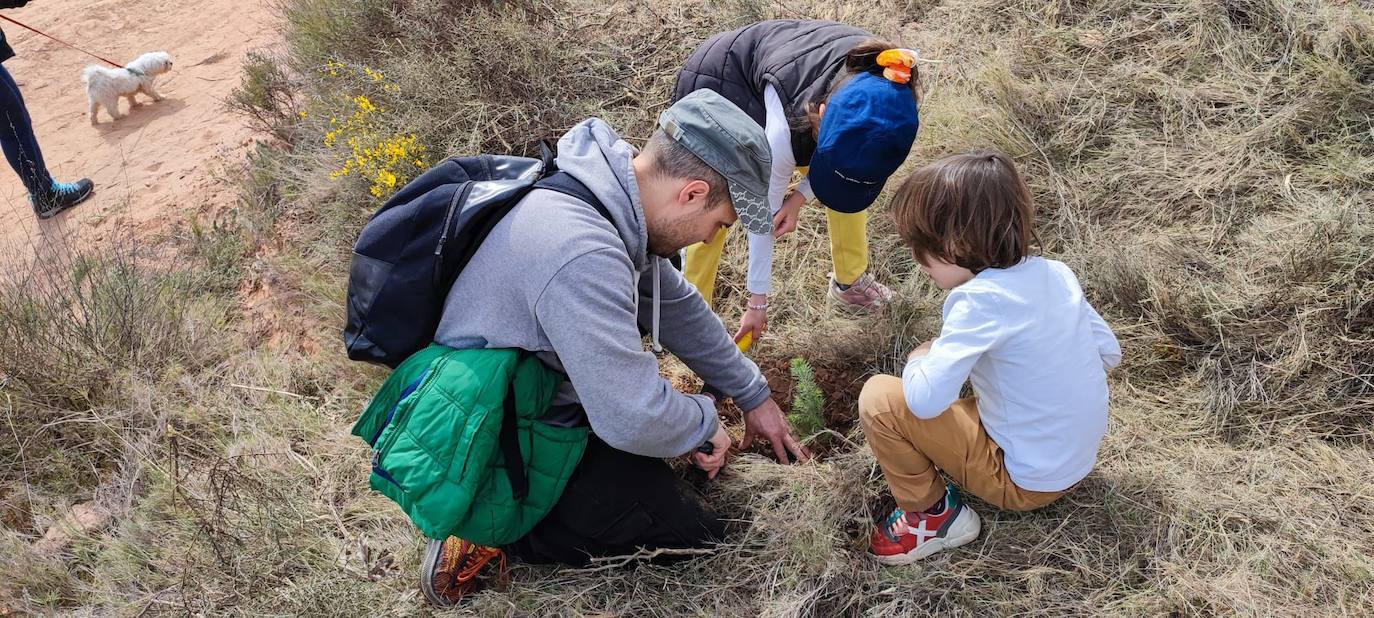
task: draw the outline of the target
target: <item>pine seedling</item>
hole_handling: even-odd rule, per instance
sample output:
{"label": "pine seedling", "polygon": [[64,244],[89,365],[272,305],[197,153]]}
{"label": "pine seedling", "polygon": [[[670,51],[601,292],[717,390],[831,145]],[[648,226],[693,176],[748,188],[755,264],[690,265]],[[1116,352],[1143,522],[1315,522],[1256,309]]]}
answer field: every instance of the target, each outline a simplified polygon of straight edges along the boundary
{"label": "pine seedling", "polygon": [[812,367],[802,357],[792,359],[790,368],[794,383],[794,398],[791,412],[787,417],[788,421],[799,434],[804,437],[811,436],[825,429],[825,423],[823,414],[824,402],[824,394],[817,384]]}

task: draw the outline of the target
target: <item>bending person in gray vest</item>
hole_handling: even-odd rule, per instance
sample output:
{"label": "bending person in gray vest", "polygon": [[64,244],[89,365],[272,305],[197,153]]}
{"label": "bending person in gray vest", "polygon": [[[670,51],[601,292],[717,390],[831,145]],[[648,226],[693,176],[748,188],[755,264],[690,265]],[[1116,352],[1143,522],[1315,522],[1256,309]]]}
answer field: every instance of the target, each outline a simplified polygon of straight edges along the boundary
{"label": "bending person in gray vest", "polygon": [[568,376],[542,421],[551,424],[589,423],[592,433],[584,455],[552,510],[528,535],[503,548],[478,547],[454,537],[432,545],[422,566],[422,590],[433,603],[450,606],[478,588],[484,564],[503,562],[507,555],[526,562],[585,564],[590,557],[629,554],[644,548],[708,547],[723,535],[722,523],[692,487],[674,474],[663,458],[689,455],[712,479],[725,463],[731,443],[710,396],[679,393],[660,373],[658,358],[644,347],[641,328],[651,333],[654,347],[663,346],[745,411],[745,446],[756,437],[769,440],[780,460],[810,458],[788,425],[757,366],[735,347],[718,317],[666,259],[689,244],[708,239],[740,218],[749,226],[769,223],[765,202],[770,160],[762,128],[721,95],[705,91],[680,100],[660,117],[659,127],[641,152],[619,138],[612,128],[596,118],[577,125],[559,140],[557,164],[599,200],[610,217],[605,217],[592,205],[558,191],[535,189],[516,205],[484,241],[450,291],[436,341],[455,348],[513,348],[534,351],[546,364]]}
{"label": "bending person in gray vest", "polygon": [[[674,98],[678,100],[699,89],[714,90],[744,110],[766,133],[772,157],[768,190],[768,206],[772,226],[748,230],[747,307],[734,338],[758,340],[766,330],[774,240],[795,230],[803,202],[814,199],[825,205],[832,256],[829,296],[844,308],[860,311],[878,310],[891,298],[891,291],[870,274],[865,211],[876,199],[889,176],[904,162],[917,135],[919,76],[915,70],[916,52],[899,48],[860,29],[831,21],[770,20],[713,36],[696,49],[677,76]],[[713,239],[687,248],[683,273],[710,303],[725,238],[724,230]]]}

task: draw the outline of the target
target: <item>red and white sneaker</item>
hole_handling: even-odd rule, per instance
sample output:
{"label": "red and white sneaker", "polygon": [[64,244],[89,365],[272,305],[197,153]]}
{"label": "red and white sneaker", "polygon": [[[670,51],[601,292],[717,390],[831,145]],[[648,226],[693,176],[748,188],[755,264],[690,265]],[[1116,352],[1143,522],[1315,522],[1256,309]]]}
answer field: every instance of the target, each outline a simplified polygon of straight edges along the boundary
{"label": "red and white sneaker", "polygon": [[910,564],[944,549],[965,545],[978,537],[981,527],[980,520],[975,511],[965,505],[954,487],[947,486],[945,508],[938,516],[925,513],[909,513],[898,507],[888,517],[882,526],[876,526],[871,535],[869,552],[882,564],[893,566]]}

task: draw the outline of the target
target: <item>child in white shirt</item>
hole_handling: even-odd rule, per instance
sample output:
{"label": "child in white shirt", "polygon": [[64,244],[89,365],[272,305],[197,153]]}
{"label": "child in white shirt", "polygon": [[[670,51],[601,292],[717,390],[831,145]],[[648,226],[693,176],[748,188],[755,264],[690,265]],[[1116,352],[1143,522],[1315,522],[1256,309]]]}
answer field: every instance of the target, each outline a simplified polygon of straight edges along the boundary
{"label": "child in white shirt", "polygon": [[[870,535],[870,552],[884,564],[907,564],[943,549],[971,542],[980,532],[979,516],[960,499],[959,486],[1000,509],[1033,510],[1055,501],[1091,471],[1106,424],[1108,404],[1106,370],[1119,364],[1122,352],[1113,333],[1086,299],[1073,271],[1060,262],[1030,255],[1034,207],[1026,184],[1005,154],[983,151],[947,157],[912,174],[893,197],[892,210],[900,235],[937,286],[950,292],[944,303],[941,334],[912,351],[901,377],[877,376],[865,383],[859,402],[861,423],[898,506]],[[958,398],[966,379],[972,383],[975,398]],[[936,468],[953,479],[948,486]]]}

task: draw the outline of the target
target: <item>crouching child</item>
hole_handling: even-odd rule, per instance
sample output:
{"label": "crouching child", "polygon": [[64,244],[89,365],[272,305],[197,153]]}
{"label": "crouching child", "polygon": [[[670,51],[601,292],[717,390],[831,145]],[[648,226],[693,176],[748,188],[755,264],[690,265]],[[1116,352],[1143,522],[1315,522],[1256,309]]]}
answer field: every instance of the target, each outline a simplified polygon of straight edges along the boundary
{"label": "crouching child", "polygon": [[[941,333],[911,352],[901,377],[878,375],[866,382],[858,404],[864,432],[887,480],[897,506],[870,534],[870,553],[885,565],[909,564],[941,550],[966,544],[980,534],[979,516],[961,499],[961,489],[1000,509],[1026,511],[1042,508],[1064,495],[1092,470],[1107,423],[1108,397],[1106,370],[1119,364],[1122,353],[1114,334],[1087,300],[1073,272],[1063,263],[1031,255],[1034,207],[1026,184],[1005,154],[983,151],[947,157],[915,172],[899,187],[891,206],[899,232],[927,276],[948,295],[943,305]],[[964,382],[971,381],[974,398],[959,398]]]}

